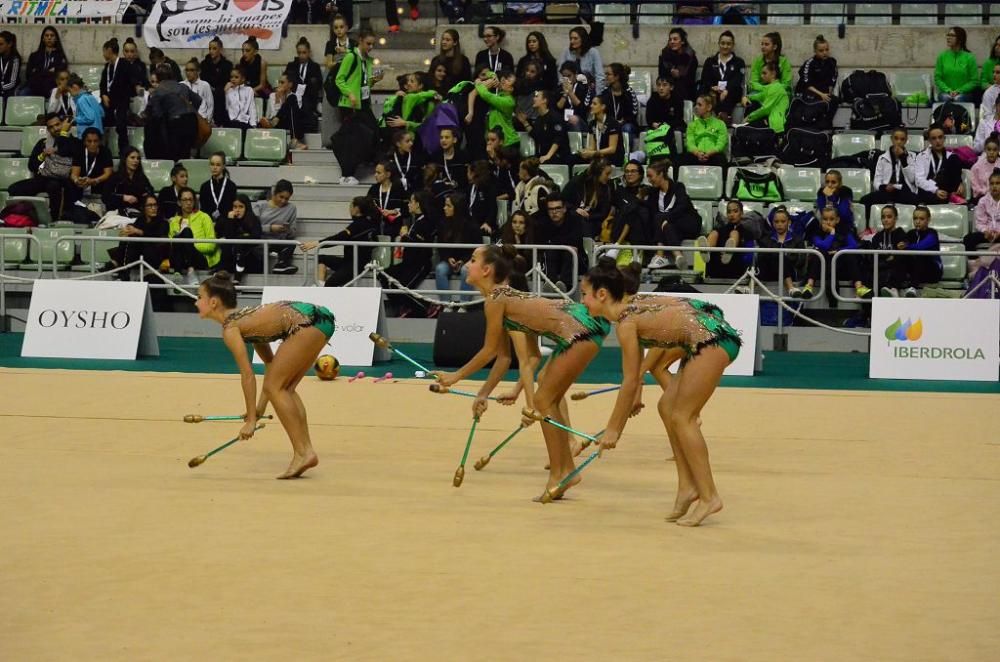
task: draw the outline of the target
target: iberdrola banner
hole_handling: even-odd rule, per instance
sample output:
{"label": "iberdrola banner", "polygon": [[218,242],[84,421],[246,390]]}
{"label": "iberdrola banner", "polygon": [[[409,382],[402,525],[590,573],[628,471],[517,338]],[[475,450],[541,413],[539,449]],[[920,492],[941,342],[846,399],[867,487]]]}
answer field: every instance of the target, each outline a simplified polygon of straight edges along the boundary
{"label": "iberdrola banner", "polygon": [[218,35],[226,49],[238,49],[247,38],[252,36],[256,38],[261,49],[278,49],[280,45],[282,26],[288,18],[292,0],[162,0],[154,5],[149,17],[144,25],[143,34],[146,45],[152,47],[206,50],[209,42]]}

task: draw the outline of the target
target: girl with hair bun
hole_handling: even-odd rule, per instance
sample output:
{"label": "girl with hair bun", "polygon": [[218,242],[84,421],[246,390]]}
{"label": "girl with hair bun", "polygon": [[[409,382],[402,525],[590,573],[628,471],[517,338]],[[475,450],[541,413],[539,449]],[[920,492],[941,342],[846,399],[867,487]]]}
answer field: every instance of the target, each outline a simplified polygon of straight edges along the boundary
{"label": "girl with hair bun", "polygon": [[[559,404],[568,389],[596,355],[610,328],[606,320],[593,318],[582,304],[560,299],[548,299],[514,289],[508,284],[524,274],[526,263],[513,247],[492,245],[476,248],[468,265],[467,282],[477,288],[485,298],[486,333],[483,348],[465,365],[454,373],[434,372],[441,385],[450,386],[470,376],[496,359],[473,403],[473,415],[480,416],[487,410],[487,398],[505,374],[510,364],[510,332],[520,332],[527,335],[527,346],[537,345],[537,337],[542,335],[557,346],[539,380],[537,390],[526,389],[526,406],[523,410],[522,425],[530,425],[537,415],[550,417],[564,424],[568,423],[559,411]],[[550,425],[542,425],[549,458],[549,476],[545,490],[554,499],[560,499],[565,491],[579,482],[578,476],[560,491],[554,488],[575,468],[567,432]],[[519,354],[519,361],[531,363],[531,358]],[[534,499],[540,502],[544,494]],[[522,376],[522,384],[529,381]]]}
{"label": "girl with hair bun", "polygon": [[[699,425],[700,412],[714,392],[726,367],[736,359],[741,345],[739,333],[727,323],[720,308],[701,300],[630,294],[636,281],[622,273],[611,258],[601,258],[582,280],[582,302],[592,316],[614,321],[622,353],[623,378],[622,385],[600,444],[602,449],[615,448],[628,418],[641,407],[638,397],[644,373],[648,370],[664,390],[657,406],[677,462],[678,490],[673,510],[665,520],[684,526],[697,526],[707,517],[721,510],[722,503],[713,480],[707,447]],[[675,378],[671,376],[667,368],[679,359],[681,365]],[[643,348],[650,349],[644,360]]]}
{"label": "girl with hair bun", "polygon": [[[196,305],[199,317],[216,321],[222,325],[224,342],[232,354],[239,369],[246,408],[245,422],[239,433],[241,439],[250,439],[254,434],[258,419],[264,415],[268,402],[273,404],[277,416],[289,437],[293,450],[293,457],[288,467],[279,479],[297,478],[309,469],[318,465],[318,457],[312,446],[304,406],[296,391],[297,385],[313,365],[335,331],[335,317],[329,309],[309,303],[292,301],[282,301],[237,309],[237,294],[232,276],[227,271],[220,271],[200,284]],[[264,383],[258,400],[255,375],[246,348],[249,341],[265,364]],[[283,341],[276,351],[272,352],[269,342]]]}

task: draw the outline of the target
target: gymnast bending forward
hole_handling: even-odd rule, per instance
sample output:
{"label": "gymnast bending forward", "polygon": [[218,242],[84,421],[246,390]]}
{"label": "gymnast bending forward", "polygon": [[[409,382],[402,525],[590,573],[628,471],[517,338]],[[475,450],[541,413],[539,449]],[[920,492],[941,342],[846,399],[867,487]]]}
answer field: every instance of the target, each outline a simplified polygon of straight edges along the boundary
{"label": "gymnast bending forward", "polygon": [[[678,489],[673,511],[665,518],[682,526],[698,526],[706,517],[721,510],[723,504],[713,479],[707,446],[699,425],[700,412],[715,390],[726,367],[737,357],[741,343],[738,332],[729,325],[718,307],[700,300],[628,295],[628,279],[610,258],[601,258],[582,280],[582,301],[593,316],[614,321],[622,353],[623,382],[601,443],[602,448],[615,448],[628,418],[635,410],[643,373],[648,370],[663,388],[658,410],[667,432],[677,465]],[[678,360],[682,361],[677,376],[672,378],[666,369]],[[643,348],[651,349],[644,361]]]}

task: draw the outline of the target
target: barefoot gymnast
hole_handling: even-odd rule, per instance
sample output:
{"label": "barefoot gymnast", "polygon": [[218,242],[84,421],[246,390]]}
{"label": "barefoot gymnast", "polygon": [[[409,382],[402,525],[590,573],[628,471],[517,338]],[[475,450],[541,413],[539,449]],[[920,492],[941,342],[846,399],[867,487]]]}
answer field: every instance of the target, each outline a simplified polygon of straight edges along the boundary
{"label": "barefoot gymnast", "polygon": [[[615,448],[630,413],[634,413],[642,377],[647,368],[664,390],[657,406],[677,462],[678,490],[673,511],[665,518],[684,526],[697,526],[707,517],[723,508],[712,475],[707,446],[699,426],[699,414],[715,390],[726,367],[737,357],[741,343],[737,332],[725,320],[720,309],[709,303],[695,299],[686,300],[668,297],[636,296],[627,293],[629,278],[618,269],[612,259],[603,257],[581,282],[583,303],[592,315],[614,321],[622,353],[623,382],[601,443],[602,448]],[[666,369],[677,360],[682,361],[677,376],[672,378]],[[644,361],[641,348],[651,348]]]}
{"label": "barefoot gymnast", "polygon": [[[293,446],[293,457],[286,471],[277,478],[283,479],[296,478],[319,463],[311,443],[305,407],[295,389],[335,331],[335,318],[327,308],[307,303],[284,301],[237,309],[236,290],[231,276],[222,270],[201,284],[196,304],[200,317],[214,320],[222,325],[224,341],[239,367],[246,408],[245,424],[238,435],[244,440],[253,436],[257,421],[264,413],[270,401]],[[251,342],[266,366],[260,398],[256,403],[256,379],[246,348],[246,342]],[[268,343],[283,340],[277,351],[273,354]]]}

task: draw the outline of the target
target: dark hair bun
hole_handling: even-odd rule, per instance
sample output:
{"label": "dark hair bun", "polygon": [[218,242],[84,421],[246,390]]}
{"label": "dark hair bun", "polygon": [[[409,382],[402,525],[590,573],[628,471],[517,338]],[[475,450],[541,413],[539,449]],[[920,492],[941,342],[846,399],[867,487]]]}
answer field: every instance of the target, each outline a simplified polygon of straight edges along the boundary
{"label": "dark hair bun", "polygon": [[608,269],[612,270],[617,269],[617,264],[616,259],[606,255],[600,256],[597,261],[597,267],[603,269]]}
{"label": "dark hair bun", "polygon": [[233,281],[233,275],[227,271],[223,270],[215,272],[214,277],[217,279],[223,281]]}

